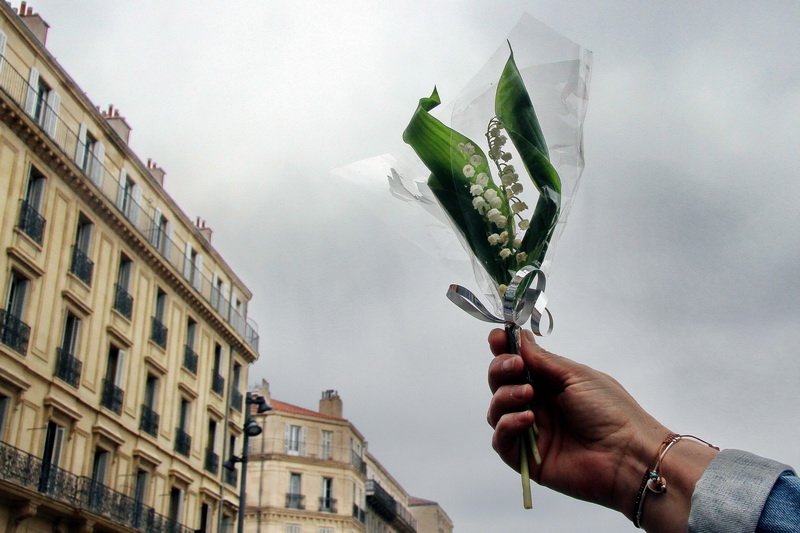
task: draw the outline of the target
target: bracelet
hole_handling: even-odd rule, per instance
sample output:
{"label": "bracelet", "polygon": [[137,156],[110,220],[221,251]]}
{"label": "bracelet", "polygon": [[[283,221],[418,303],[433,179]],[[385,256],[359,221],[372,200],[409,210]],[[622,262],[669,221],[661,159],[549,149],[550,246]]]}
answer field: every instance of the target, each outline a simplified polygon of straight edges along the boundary
{"label": "bracelet", "polygon": [[706,445],[719,451],[719,448],[702,439],[692,435],[680,435],[672,433],[661,443],[652,468],[646,471],[634,502],[633,523],[637,528],[641,528],[644,501],[648,491],[658,494],[666,493],[667,487],[667,483],[661,473],[661,464],[668,451],[679,441],[685,439],[690,439]]}

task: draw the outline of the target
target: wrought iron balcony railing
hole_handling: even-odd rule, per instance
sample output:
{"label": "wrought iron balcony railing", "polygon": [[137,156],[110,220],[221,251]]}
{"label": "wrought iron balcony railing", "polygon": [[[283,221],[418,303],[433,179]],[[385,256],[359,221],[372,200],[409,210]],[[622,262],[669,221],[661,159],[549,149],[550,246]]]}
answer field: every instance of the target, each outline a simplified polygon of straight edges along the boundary
{"label": "wrought iron balcony railing", "polygon": [[133,297],[128,293],[126,289],[115,283],[115,296],[113,308],[125,317],[131,320],[133,307]]}
{"label": "wrought iron balcony railing", "polygon": [[70,353],[61,348],[57,348],[57,360],[55,376],[74,387],[77,388],[79,385],[82,369],[82,362],[75,357]]}
{"label": "wrought iron balcony railing", "polygon": [[[91,153],[87,153],[88,163],[83,170],[93,189],[119,209],[119,214],[127,220],[141,238],[151,243],[165,261],[180,272],[184,272],[184,265],[192,260],[186,257],[184,243],[174,240],[158,229],[161,222],[154,219],[155,211],[145,209],[132,197],[122,204],[116,201],[120,185],[117,171],[110,171]],[[211,276],[194,274],[200,277],[193,285],[203,299],[218,312],[223,320],[254,349],[258,351],[259,336],[256,324],[244,315],[220,293]],[[78,133],[74,129],[79,121],[73,118],[69,123],[62,118],[68,115],[63,105],[58,113],[43,102],[48,107],[51,118],[37,124],[44,135],[50,138],[61,151],[64,159],[73,161],[81,143]],[[27,77],[15,69],[12,62],[0,55],[2,66],[0,73],[0,87],[5,97],[18,106],[20,113],[26,113],[27,96],[35,90],[27,82]],[[44,219],[24,218],[21,213],[19,227],[40,243],[44,232]]]}
{"label": "wrought iron balcony railing", "polygon": [[73,245],[72,259],[70,268],[70,272],[80,279],[85,285],[90,286],[91,284],[94,264],[88,257],[84,251],[80,249],[77,245]]}
{"label": "wrought iron balcony railing", "polygon": [[25,200],[21,200],[21,205],[20,214],[18,222],[18,228],[22,231],[38,244],[42,244],[46,221],[38,212],[34,207]]}
{"label": "wrought iron balcony railing", "polygon": [[219,455],[214,452],[213,449],[207,448],[205,456],[205,462],[204,466],[206,471],[216,475],[219,470]]}
{"label": "wrought iron balcony railing", "polygon": [[286,493],[286,508],[292,509],[305,510],[305,496],[301,494],[291,493]]}
{"label": "wrought iron balcony railing", "polygon": [[191,528],[158,513],[154,509],[99,482],[90,478],[75,475],[65,470],[44,462],[39,458],[0,441],[0,479],[13,484],[26,490],[38,492],[53,500],[110,520],[123,527],[140,531],[144,533],[194,533]]}
{"label": "wrought iron balcony railing", "polygon": [[225,381],[224,377],[220,375],[216,372],[213,373],[212,378],[211,390],[218,394],[222,395],[224,390],[225,385]]}
{"label": "wrought iron balcony railing", "polygon": [[238,470],[235,469],[223,468],[223,479],[225,483],[233,487],[237,487],[238,474]]}
{"label": "wrought iron balcony railing", "polygon": [[124,391],[111,381],[107,379],[103,379],[103,384],[101,400],[101,405],[109,409],[118,414],[121,414],[124,397]]}
{"label": "wrought iron balcony railing", "polygon": [[352,450],[351,451],[351,463],[358,471],[364,475],[366,475],[366,463],[363,459],[359,454]]}
{"label": "wrought iron balcony railing", "polygon": [[140,429],[153,436],[157,436],[160,418],[159,414],[154,411],[149,405],[142,404],[141,409],[141,414]]}
{"label": "wrought iron balcony railing", "polygon": [[30,333],[30,327],[14,315],[6,310],[0,309],[0,341],[22,355],[26,355]]}
{"label": "wrought iron balcony railing", "polygon": [[168,329],[158,318],[152,316],[151,341],[152,339],[155,343],[163,348],[166,348],[167,341]]}
{"label": "wrought iron balcony railing", "polygon": [[367,503],[376,513],[397,529],[403,533],[416,533],[417,521],[409,511],[395,500],[376,480],[368,480],[366,484],[366,497]]}
{"label": "wrought iron balcony railing", "polygon": [[231,386],[230,393],[231,408],[239,412],[242,412],[243,396],[242,392],[241,392],[235,387]]}
{"label": "wrought iron balcony railing", "polygon": [[176,428],[175,449],[176,452],[188,457],[190,453],[191,447],[191,436],[182,429],[180,428]]}
{"label": "wrought iron balcony railing", "polygon": [[320,504],[319,511],[322,512],[333,513],[337,513],[337,499],[329,497],[320,497],[319,500]]}
{"label": "wrought iron balcony railing", "polygon": [[189,345],[185,345],[183,363],[183,367],[190,371],[193,375],[197,373],[198,363],[199,357]]}

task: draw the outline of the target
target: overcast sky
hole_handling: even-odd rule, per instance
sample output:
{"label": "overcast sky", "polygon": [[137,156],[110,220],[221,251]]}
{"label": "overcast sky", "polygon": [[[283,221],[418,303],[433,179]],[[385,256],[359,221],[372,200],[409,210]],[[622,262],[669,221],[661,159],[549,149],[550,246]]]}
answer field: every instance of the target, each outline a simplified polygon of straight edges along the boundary
{"label": "overcast sky", "polygon": [[369,193],[329,174],[330,169],[396,150],[417,101],[436,84],[444,101],[456,97],[525,11],[595,54],[585,135],[586,169],[550,274],[548,293],[557,326],[543,346],[604,370],[619,379],[648,410],[674,431],[698,435],[723,447],[747,449],[800,467],[800,361],[799,218],[800,72],[796,66],[800,4],[795,1],[476,1],[291,2],[170,0],[132,2],[37,0],[32,5],[51,26],[47,46],[97,106],[116,106],[132,125],[131,145],[143,160],[151,158],[167,171],[165,187],[190,217],[201,216],[214,230],[213,243],[254,293],[249,315],[260,325],[261,357],[251,371],[251,382],[268,379],[275,399],[315,409],[322,389],[338,389],[347,416],[369,440],[369,448],[412,495],[440,502],[460,533],[618,531],[633,529],[623,516],[535,487],[533,511],[522,510],[518,477],[493,454],[485,415],[488,402],[486,336],[490,328],[451,305],[443,295],[450,282],[469,285],[401,234],[396,218],[376,216]]}

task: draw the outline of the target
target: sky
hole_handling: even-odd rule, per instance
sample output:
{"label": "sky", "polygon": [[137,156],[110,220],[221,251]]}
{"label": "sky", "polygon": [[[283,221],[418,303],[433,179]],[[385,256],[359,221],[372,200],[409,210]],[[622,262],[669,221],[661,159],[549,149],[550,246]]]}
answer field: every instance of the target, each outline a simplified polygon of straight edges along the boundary
{"label": "sky", "polygon": [[800,362],[799,217],[800,72],[796,67],[800,3],[793,1],[631,1],[527,0],[406,1],[141,1],[133,2],[38,0],[31,5],[50,25],[47,47],[98,107],[115,106],[133,127],[130,143],[142,160],[151,158],[166,170],[165,188],[192,219],[200,215],[214,231],[212,242],[254,294],[248,313],[260,326],[260,359],[250,370],[250,383],[269,380],[273,398],[314,410],[323,390],[337,389],[344,402],[344,415],[368,438],[369,449],[412,495],[439,502],[454,522],[456,533],[618,531],[633,529],[626,517],[535,486],[533,511],[522,510],[518,477],[491,450],[487,412],[488,325],[466,315],[444,298],[449,283],[476,287],[410,240],[401,209],[379,209],[388,198],[333,175],[330,170],[403,148],[401,135],[419,99],[437,85],[443,100],[455,98],[504,40],[524,12],[593,52],[593,69],[584,138],[586,167],[549,274],[547,291],[556,327],[542,346],[612,374],[660,421],[676,432],[695,434],[724,448],[744,449],[800,467]]}

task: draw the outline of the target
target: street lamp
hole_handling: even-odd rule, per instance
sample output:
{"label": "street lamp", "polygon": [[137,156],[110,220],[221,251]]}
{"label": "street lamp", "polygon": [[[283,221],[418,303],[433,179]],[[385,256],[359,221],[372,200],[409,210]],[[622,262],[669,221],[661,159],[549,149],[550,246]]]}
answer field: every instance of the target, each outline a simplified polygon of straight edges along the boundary
{"label": "street lamp", "polygon": [[249,438],[257,436],[262,433],[262,429],[258,424],[251,416],[251,405],[257,405],[256,414],[263,414],[272,409],[263,396],[247,393],[245,400],[246,408],[246,412],[243,428],[243,444],[241,456],[237,456],[233,454],[223,463],[223,468],[233,471],[237,462],[241,464],[240,497],[238,513],[237,533],[243,533],[246,498],[246,485],[248,454],[249,450],[248,444]]}

